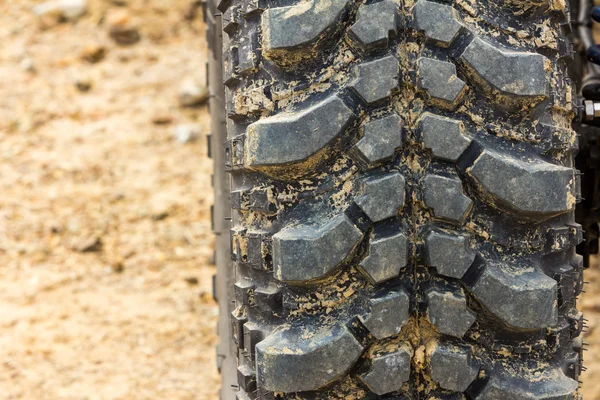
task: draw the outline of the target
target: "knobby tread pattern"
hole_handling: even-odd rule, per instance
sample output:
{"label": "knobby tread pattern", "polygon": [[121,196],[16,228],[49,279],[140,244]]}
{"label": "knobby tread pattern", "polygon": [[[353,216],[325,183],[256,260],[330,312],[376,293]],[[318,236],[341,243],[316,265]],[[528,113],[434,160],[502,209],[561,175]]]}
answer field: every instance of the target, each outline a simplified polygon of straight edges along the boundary
{"label": "knobby tread pattern", "polygon": [[577,139],[569,124],[573,114],[572,84],[565,73],[570,50],[564,35],[570,16],[562,1],[390,0],[223,0],[218,7],[222,13],[228,137],[225,147],[226,169],[231,173],[233,214],[231,234],[232,258],[236,267],[235,310],[231,315],[233,338],[239,350],[238,399],[420,399],[576,399],[583,351],[580,335],[585,323],[575,304],[583,286],[582,261],[573,251],[584,235],[572,212],[579,199],[578,173],[572,165]]}

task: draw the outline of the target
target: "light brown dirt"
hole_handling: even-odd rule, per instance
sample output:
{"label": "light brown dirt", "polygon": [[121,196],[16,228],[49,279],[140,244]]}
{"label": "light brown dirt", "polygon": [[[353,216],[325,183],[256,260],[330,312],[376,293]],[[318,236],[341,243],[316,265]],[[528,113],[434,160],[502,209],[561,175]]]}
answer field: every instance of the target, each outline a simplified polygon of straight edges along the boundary
{"label": "light brown dirt", "polygon": [[[207,109],[185,110],[178,107],[177,90],[185,77],[205,78],[206,47],[201,12],[192,24],[183,18],[191,0],[133,0],[121,8],[108,1],[90,1],[89,14],[75,23],[42,25],[30,11],[35,1],[0,1],[0,218],[0,399],[217,399],[218,382],[215,367],[215,341],[216,308],[211,298],[212,238],[209,218],[211,161],[206,157],[205,137],[186,145],[177,144],[171,136],[176,123],[199,122],[207,133],[209,124]],[[142,41],[130,47],[119,47],[108,36],[108,21],[117,19],[139,26]],[[106,58],[95,65],[81,60],[80,55],[87,46],[106,46]],[[100,251],[83,253],[77,250],[97,237],[103,242]],[[74,85],[76,80],[92,82],[90,92],[80,93]],[[158,115],[174,121],[170,124],[157,126],[152,121]],[[37,72],[23,70],[26,59],[31,59]]]}

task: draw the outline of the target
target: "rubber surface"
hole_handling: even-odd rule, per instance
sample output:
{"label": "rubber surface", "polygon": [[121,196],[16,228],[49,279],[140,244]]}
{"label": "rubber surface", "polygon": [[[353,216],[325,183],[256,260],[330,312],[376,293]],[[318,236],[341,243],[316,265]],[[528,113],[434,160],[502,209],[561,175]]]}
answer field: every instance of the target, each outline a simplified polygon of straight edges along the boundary
{"label": "rubber surface", "polygon": [[573,88],[565,69],[572,50],[566,38],[570,18],[564,1],[484,0],[427,1],[265,0],[224,0],[217,6],[222,15],[228,139],[225,145],[225,166],[231,174],[233,216],[231,232],[232,259],[235,265],[235,309],[231,315],[232,337],[238,349],[238,398],[349,399],[375,398],[504,399],[576,399],[583,346],[580,335],[585,323],[575,304],[583,286],[582,261],[574,252],[584,233],[574,221],[574,207],[580,199],[579,175],[572,165],[578,142],[570,124],[573,114]]}

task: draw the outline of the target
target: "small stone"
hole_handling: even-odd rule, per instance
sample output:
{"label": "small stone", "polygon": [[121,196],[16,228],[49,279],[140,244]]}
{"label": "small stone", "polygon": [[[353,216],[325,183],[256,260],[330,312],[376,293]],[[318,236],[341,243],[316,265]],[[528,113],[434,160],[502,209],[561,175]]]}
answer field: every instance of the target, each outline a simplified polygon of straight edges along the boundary
{"label": "small stone", "polygon": [[111,268],[113,272],[117,273],[121,273],[124,272],[124,265],[122,261],[116,261],[111,264]]}
{"label": "small stone", "polygon": [[86,46],[86,47],[81,54],[81,58],[86,61],[90,63],[97,63],[103,60],[106,54],[106,50],[104,46],[93,44]]}
{"label": "small stone", "polygon": [[87,0],[57,0],[55,1],[48,1],[38,5],[33,8],[34,14],[41,18],[48,16],[58,17],[59,18],[70,21],[76,20],[86,13],[87,9]]}
{"label": "small stone", "polygon": [[152,120],[151,120],[154,125],[167,125],[172,124],[174,120],[173,116],[165,112],[157,112],[156,114],[152,116]]}
{"label": "small stone", "polygon": [[141,40],[141,37],[137,28],[130,26],[114,26],[110,28],[109,35],[117,44],[126,46],[135,44]]}
{"label": "small stone", "polygon": [[192,285],[196,285],[200,282],[199,281],[197,277],[186,277],[185,280],[188,284]]}
{"label": "small stone", "polygon": [[80,77],[82,78],[77,78],[75,81],[75,87],[81,92],[88,92],[93,87],[93,83],[92,82],[89,78],[85,77]]}
{"label": "small stone", "polygon": [[201,127],[197,124],[181,124],[176,127],[174,133],[175,140],[180,144],[185,144],[190,143],[196,141],[200,137],[201,133]]}
{"label": "small stone", "polygon": [[32,59],[27,57],[28,58],[23,58],[20,63],[20,68],[25,71],[30,73],[34,73],[36,72],[36,68],[34,63]]}
{"label": "small stone", "polygon": [[97,236],[91,236],[84,239],[75,244],[73,247],[74,250],[81,253],[96,252],[101,251],[103,246],[101,238]]}
{"label": "small stone", "polygon": [[192,80],[185,80],[179,90],[179,102],[181,106],[186,107],[192,107],[201,105],[205,103],[209,98],[209,91],[207,87]]}
{"label": "small stone", "polygon": [[112,15],[108,18],[109,35],[117,44],[125,46],[128,45],[132,45],[140,41],[141,37],[137,27],[134,25],[128,12],[123,10]]}

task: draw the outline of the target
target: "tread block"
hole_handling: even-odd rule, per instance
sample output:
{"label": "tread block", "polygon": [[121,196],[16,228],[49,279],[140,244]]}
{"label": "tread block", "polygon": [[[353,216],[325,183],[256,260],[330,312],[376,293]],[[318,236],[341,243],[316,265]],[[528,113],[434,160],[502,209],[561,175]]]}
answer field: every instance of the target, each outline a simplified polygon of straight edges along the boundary
{"label": "tread block", "polygon": [[454,177],[449,177],[429,174],[424,179],[423,185],[424,187],[424,198],[426,205],[432,209],[436,218],[456,223],[463,223],[472,207],[473,202],[464,194],[461,179]]}
{"label": "tread block", "polygon": [[244,348],[244,341],[243,328],[244,324],[248,321],[247,315],[239,309],[233,311],[230,316],[231,316],[232,336],[234,342],[240,349]]}
{"label": "tread block", "polygon": [[403,138],[403,126],[400,117],[395,114],[378,119],[370,121],[364,125],[363,132],[363,136],[351,150],[351,154],[356,158],[359,163],[369,168],[374,167],[392,158],[396,150],[402,146]]}
{"label": "tread block", "polygon": [[402,327],[408,322],[410,301],[409,297],[405,290],[401,289],[390,291],[380,296],[369,299],[369,311],[366,315],[360,317],[361,321],[370,332],[378,339],[384,339],[391,336],[399,334]]}
{"label": "tread block", "polygon": [[245,364],[241,364],[237,369],[238,382],[241,389],[247,392],[253,392],[256,388],[256,377],[252,368]]}
{"label": "tread block", "polygon": [[389,41],[389,37],[394,35],[397,30],[397,4],[391,0],[384,0],[377,3],[364,5],[359,9],[357,21],[350,29],[350,38],[360,46],[367,49],[382,48],[387,48]]}
{"label": "tread block", "polygon": [[464,135],[464,126],[462,122],[427,112],[420,118],[419,125],[419,129],[421,133],[425,147],[431,149],[434,157],[455,163],[471,143],[471,139]]}
{"label": "tread block", "polygon": [[433,102],[444,108],[453,109],[458,105],[467,86],[456,74],[456,66],[452,63],[424,57],[421,57],[418,62],[419,77],[418,84],[419,88],[427,92],[431,98]]}
{"label": "tread block", "polygon": [[449,290],[444,287],[431,287],[426,292],[426,298],[428,305],[428,314],[430,322],[435,326],[440,333],[458,338],[462,338],[476,320],[474,313],[467,307],[466,297],[462,288],[456,287]]}
{"label": "tread block", "polygon": [[316,153],[344,131],[354,118],[355,114],[338,96],[333,95],[328,98],[304,110],[291,114],[281,114],[260,120],[250,125],[246,133],[246,140],[245,165],[249,167],[257,167],[302,162]]}
{"label": "tread block", "polygon": [[548,85],[545,68],[546,58],[540,54],[518,51],[514,51],[499,47],[476,37],[467,47],[460,58],[465,64],[477,74],[480,79],[476,79],[476,81],[482,80],[494,90],[505,95],[521,97],[546,97]]}
{"label": "tread block", "polygon": [[287,325],[275,331],[256,346],[256,361],[258,386],[266,390],[286,393],[315,390],[344,376],[360,357],[363,351],[363,346],[344,325],[335,325],[326,329],[311,329],[304,327],[292,327]]}
{"label": "tread block", "polygon": [[374,354],[368,371],[358,376],[369,388],[373,392],[378,395],[384,395],[388,393],[399,391],[402,387],[404,383],[408,381],[410,377],[411,361],[413,351],[409,344],[404,342],[397,349],[384,353]]}
{"label": "tread block", "polygon": [[236,302],[239,306],[239,304],[249,305],[253,304],[254,300],[254,292],[256,285],[250,281],[244,279],[239,281],[234,284],[234,291]]}
{"label": "tread block", "polygon": [[232,209],[241,210],[250,210],[267,213],[275,213],[277,210],[277,206],[276,201],[271,194],[272,187],[257,187],[250,190],[236,190],[231,193],[231,197]]}
{"label": "tread block", "polygon": [[273,266],[275,278],[282,281],[295,282],[305,282],[325,277],[343,262],[352,252],[364,235],[349,219],[346,215],[342,214],[330,220],[321,226],[303,225],[284,229],[273,236]]}
{"label": "tread block", "polygon": [[554,326],[558,323],[557,302],[557,282],[544,274],[535,270],[524,271],[521,269],[517,271],[508,271],[509,266],[488,265],[484,270],[478,280],[473,286],[472,291],[481,304],[509,327],[526,330],[536,330]]}
{"label": "tread block", "polygon": [[272,315],[282,308],[283,300],[283,293],[279,288],[275,287],[270,287],[266,288],[256,289],[254,292],[254,302],[258,310],[269,315]]}
{"label": "tread block", "polygon": [[443,344],[435,347],[431,353],[429,359],[432,378],[444,389],[463,393],[476,378],[478,374],[478,368],[471,356],[470,352],[466,349],[450,345]]}
{"label": "tread block", "polygon": [[238,62],[239,60],[238,69],[240,74],[247,75],[254,71],[258,64],[258,56],[256,50],[258,47],[258,36],[256,28],[245,35],[245,37],[241,38],[238,49]]}
{"label": "tread block", "polygon": [[447,5],[425,0],[419,0],[413,9],[413,15],[417,29],[424,32],[426,37],[442,47],[448,47],[456,38],[462,28],[462,24],[456,19],[453,7]]}
{"label": "tread block", "polygon": [[355,71],[356,78],[350,83],[349,87],[355,91],[366,103],[371,104],[384,100],[391,96],[394,90],[398,88],[399,82],[399,62],[394,56],[390,55],[383,58],[376,60],[359,64]]}
{"label": "tread block", "polygon": [[543,218],[567,212],[575,207],[576,199],[573,193],[574,189],[575,178],[573,169],[549,163],[541,160],[534,162],[525,162],[497,152],[484,149],[475,161],[471,167],[467,168],[467,174],[475,179],[484,195],[490,197],[500,205],[519,214]]}
{"label": "tread block", "polygon": [[399,172],[395,171],[387,174],[374,176],[365,180],[362,185],[362,195],[355,200],[356,204],[362,209],[373,222],[378,222],[392,217],[397,215],[399,209],[403,207],[405,199],[405,179]]}
{"label": "tread block", "polygon": [[426,261],[430,267],[435,267],[438,273],[444,276],[461,279],[472,264],[475,259],[475,253],[469,249],[466,235],[453,235],[437,231],[432,231],[425,237],[426,247]]}
{"label": "tread block", "polygon": [[278,50],[292,50],[312,44],[333,27],[350,1],[346,0],[311,0],[292,6],[272,8],[265,11],[262,15],[263,49],[268,53]]}
{"label": "tread block", "polygon": [[243,0],[241,6],[241,12],[246,19],[254,15],[262,13],[266,9],[267,5],[267,0]]}
{"label": "tread block", "polygon": [[256,345],[265,337],[265,333],[257,323],[252,322],[248,322],[243,326],[244,344],[244,349],[248,357],[252,360],[254,360],[255,355],[255,351]]}
{"label": "tread block", "polygon": [[227,33],[231,38],[239,28],[240,23],[239,8],[237,7],[229,7],[222,15],[222,27],[223,31]]}
{"label": "tread block", "polygon": [[478,400],[497,400],[501,399],[522,400],[571,400],[577,398],[576,396],[578,385],[576,381],[566,377],[562,371],[558,369],[550,369],[543,371],[524,371],[521,373],[516,373],[502,372],[493,374],[483,390],[476,398]]}
{"label": "tread block", "polygon": [[373,282],[378,284],[398,276],[401,269],[405,267],[408,263],[409,243],[408,237],[402,233],[398,233],[392,236],[380,237],[374,237],[370,242],[368,255],[360,264],[361,271]]}

